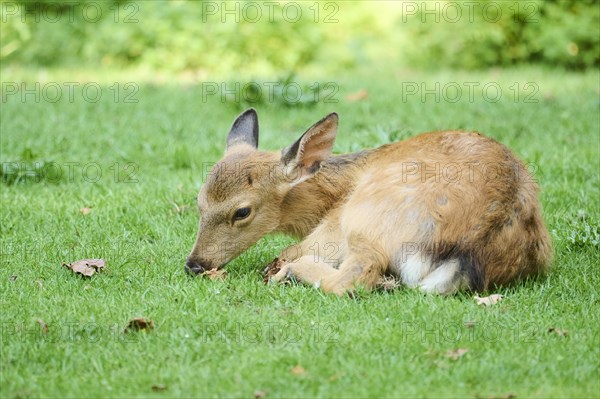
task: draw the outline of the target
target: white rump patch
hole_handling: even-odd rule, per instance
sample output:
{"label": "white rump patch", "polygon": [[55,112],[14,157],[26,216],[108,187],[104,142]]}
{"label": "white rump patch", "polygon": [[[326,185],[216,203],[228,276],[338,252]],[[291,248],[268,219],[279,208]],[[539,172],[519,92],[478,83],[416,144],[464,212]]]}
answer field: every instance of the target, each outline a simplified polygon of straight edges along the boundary
{"label": "white rump patch", "polygon": [[454,259],[455,260],[450,260],[443,263],[425,277],[418,285],[424,292],[431,293],[435,293],[445,295],[453,293],[460,289],[465,282],[464,278],[460,275],[459,271],[460,265],[458,260]]}
{"label": "white rump patch", "polygon": [[392,273],[400,276],[403,283],[410,288],[416,287],[423,278],[428,274],[431,267],[431,259],[420,251],[410,255],[404,253],[400,253],[400,259],[392,263]]}

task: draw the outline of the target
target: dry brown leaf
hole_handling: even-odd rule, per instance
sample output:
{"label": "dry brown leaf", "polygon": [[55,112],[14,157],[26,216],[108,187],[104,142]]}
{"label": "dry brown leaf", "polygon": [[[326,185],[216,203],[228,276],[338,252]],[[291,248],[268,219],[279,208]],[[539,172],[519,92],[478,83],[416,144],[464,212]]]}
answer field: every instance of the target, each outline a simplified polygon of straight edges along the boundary
{"label": "dry brown leaf", "polygon": [[132,318],[128,323],[127,327],[125,328],[125,332],[142,331],[151,331],[154,327],[154,323],[152,320],[141,317]]}
{"label": "dry brown leaf", "polygon": [[366,89],[360,89],[359,91],[348,95],[345,99],[350,102],[360,101],[365,99],[368,98],[368,93]]}
{"label": "dry brown leaf", "polygon": [[272,276],[276,275],[281,269],[282,264],[284,263],[281,259],[277,258],[274,258],[272,262],[267,265],[263,271],[263,281],[266,285],[267,284]]}
{"label": "dry brown leaf", "polygon": [[464,355],[470,350],[466,348],[457,348],[459,349],[452,350],[448,350],[444,355],[452,360],[457,360]]}
{"label": "dry brown leaf", "polygon": [[36,321],[39,325],[43,333],[48,333],[49,330],[47,324],[41,319],[37,319]]}
{"label": "dry brown leaf", "polygon": [[257,399],[261,399],[266,397],[267,395],[268,394],[264,391],[262,390],[258,390],[254,392],[254,398]]}
{"label": "dry brown leaf", "polygon": [[73,272],[78,273],[84,276],[89,277],[103,269],[105,265],[105,260],[101,259],[82,259],[74,262],[70,264],[63,263],[63,267],[64,266],[72,270]]}
{"label": "dry brown leaf", "polygon": [[91,208],[88,207],[84,207],[80,209],[80,211],[83,215],[87,215],[91,212]]}
{"label": "dry brown leaf", "polygon": [[547,332],[552,334],[552,333],[556,335],[561,337],[565,337],[568,336],[568,331],[566,330],[561,329],[553,327],[549,327],[551,328],[548,328]]}
{"label": "dry brown leaf", "polygon": [[306,370],[301,366],[299,365],[297,365],[290,370],[293,375],[297,376],[301,376],[305,374],[306,374]]}
{"label": "dry brown leaf", "polygon": [[12,275],[9,277],[10,281],[14,281],[19,277],[16,275]]}
{"label": "dry brown leaf", "polygon": [[478,305],[489,306],[496,304],[504,298],[504,296],[499,294],[494,294],[487,297],[480,297],[476,295],[475,297],[474,297]]}
{"label": "dry brown leaf", "polygon": [[151,386],[152,391],[157,392],[161,392],[166,390],[168,388],[163,384],[155,384]]}
{"label": "dry brown leaf", "polygon": [[377,283],[376,287],[384,291],[391,291],[397,288],[401,285],[399,281],[395,278],[392,276],[383,276]]}
{"label": "dry brown leaf", "polygon": [[204,277],[208,277],[211,280],[221,279],[223,280],[225,279],[227,275],[226,271],[222,269],[218,269],[214,268],[203,272],[203,273],[199,274]]}

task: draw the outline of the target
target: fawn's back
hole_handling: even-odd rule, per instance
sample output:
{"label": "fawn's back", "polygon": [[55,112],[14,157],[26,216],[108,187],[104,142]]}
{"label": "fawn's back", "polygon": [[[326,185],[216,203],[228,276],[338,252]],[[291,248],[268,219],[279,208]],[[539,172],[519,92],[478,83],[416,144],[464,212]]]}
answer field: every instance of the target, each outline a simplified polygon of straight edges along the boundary
{"label": "fawn's back", "polygon": [[[356,185],[341,207],[339,222],[343,237],[359,236],[380,250],[388,266],[385,271],[401,276],[404,282],[410,286],[419,285],[428,274],[444,265],[456,265],[458,269],[455,284],[466,283],[471,289],[484,290],[491,284],[504,284],[516,278],[544,272],[551,258],[550,240],[543,222],[537,200],[537,185],[523,163],[517,159],[506,147],[477,133],[448,131],[424,134],[405,141],[384,146],[369,152],[363,161],[364,165],[356,175]],[[429,284],[438,284],[444,275]]]}

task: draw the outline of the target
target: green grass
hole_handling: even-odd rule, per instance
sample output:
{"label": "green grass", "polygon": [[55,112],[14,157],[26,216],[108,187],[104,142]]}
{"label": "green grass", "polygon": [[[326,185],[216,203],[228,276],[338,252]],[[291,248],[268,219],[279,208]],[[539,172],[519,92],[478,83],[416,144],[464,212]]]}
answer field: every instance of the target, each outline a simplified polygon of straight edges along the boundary
{"label": "green grass", "polygon": [[[220,282],[189,278],[183,273],[183,263],[193,244],[198,222],[195,199],[206,165],[220,159],[230,123],[243,106],[222,102],[216,96],[203,103],[199,85],[139,83],[138,103],[115,102],[109,83],[103,85],[103,98],[97,103],[85,102],[78,96],[53,103],[10,95],[1,105],[1,162],[23,162],[34,177],[5,172],[1,186],[1,397],[250,397],[262,390],[270,397],[442,397],[600,397],[600,323],[599,92],[597,72],[583,75],[529,68],[517,70],[426,75],[408,71],[371,70],[329,78],[304,78],[301,83],[336,81],[338,102],[291,108],[280,102],[257,104],[261,126],[261,148],[276,149],[291,143],[306,127],[335,109],[340,115],[341,125],[335,150],[342,153],[375,146],[431,130],[454,128],[478,130],[503,142],[533,166],[540,185],[545,218],[554,241],[555,261],[549,277],[496,290],[507,298],[491,308],[482,308],[466,293],[450,297],[428,296],[407,288],[389,292],[358,293],[355,298],[329,296],[308,287],[263,285],[259,270],[292,240],[284,237],[267,237],[227,266],[228,278]],[[457,103],[416,95],[403,98],[401,81],[429,84],[455,82],[499,82],[504,94],[498,102],[486,101],[477,89],[472,102],[465,93]],[[74,275],[60,264],[90,257],[107,259],[106,270],[88,280]],[[517,102],[509,88],[516,83],[537,83],[536,103]],[[127,321],[140,315],[156,322],[154,331],[123,334]],[[36,164],[55,162],[63,171],[62,178],[34,170]],[[364,101],[350,102],[344,97],[365,87],[370,96]],[[445,353],[462,347],[469,351],[454,361]],[[552,327],[568,331],[567,337],[547,332]],[[306,372],[297,376],[290,370],[299,364]],[[46,322],[49,332],[43,333],[37,320]],[[84,206],[92,209],[88,216],[79,212]]]}

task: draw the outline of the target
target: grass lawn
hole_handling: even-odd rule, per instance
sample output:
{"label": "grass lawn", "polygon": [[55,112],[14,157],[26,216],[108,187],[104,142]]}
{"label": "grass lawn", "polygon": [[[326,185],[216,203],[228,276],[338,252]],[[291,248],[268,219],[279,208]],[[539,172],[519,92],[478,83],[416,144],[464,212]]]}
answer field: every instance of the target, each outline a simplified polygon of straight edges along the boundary
{"label": "grass lawn", "polygon": [[[598,73],[578,74],[527,68],[474,73],[444,72],[429,74],[398,70],[359,71],[326,79],[296,78],[302,84],[333,82],[338,90],[328,89],[336,103],[319,101],[316,105],[287,106],[276,99],[257,104],[261,127],[260,148],[273,150],[290,144],[307,127],[332,110],[340,114],[340,130],[334,151],[348,152],[410,137],[420,132],[450,128],[478,130],[506,144],[530,165],[540,184],[545,218],[554,242],[555,260],[550,276],[493,291],[505,295],[504,301],[487,308],[477,305],[471,292],[443,298],[401,288],[391,292],[358,293],[354,298],[326,295],[309,287],[263,285],[260,272],[292,239],[276,236],[267,237],[227,266],[228,277],[221,282],[187,277],[182,267],[195,239],[198,221],[195,199],[207,167],[221,157],[231,121],[246,106],[211,95],[203,99],[201,85],[136,82],[134,87],[103,81],[98,102],[86,101],[78,86],[71,102],[65,85],[62,99],[55,102],[51,86],[40,85],[40,98],[8,94],[5,83],[1,108],[1,159],[4,169],[1,186],[1,397],[261,397],[573,397],[600,397],[600,315],[599,98]],[[85,280],[60,265],[85,258],[105,258],[106,271]],[[156,324],[151,332],[123,333],[129,319],[146,316]],[[364,88],[368,98],[351,102],[345,97]],[[5,70],[2,82],[12,80]],[[92,89],[86,99],[96,99]]]}

